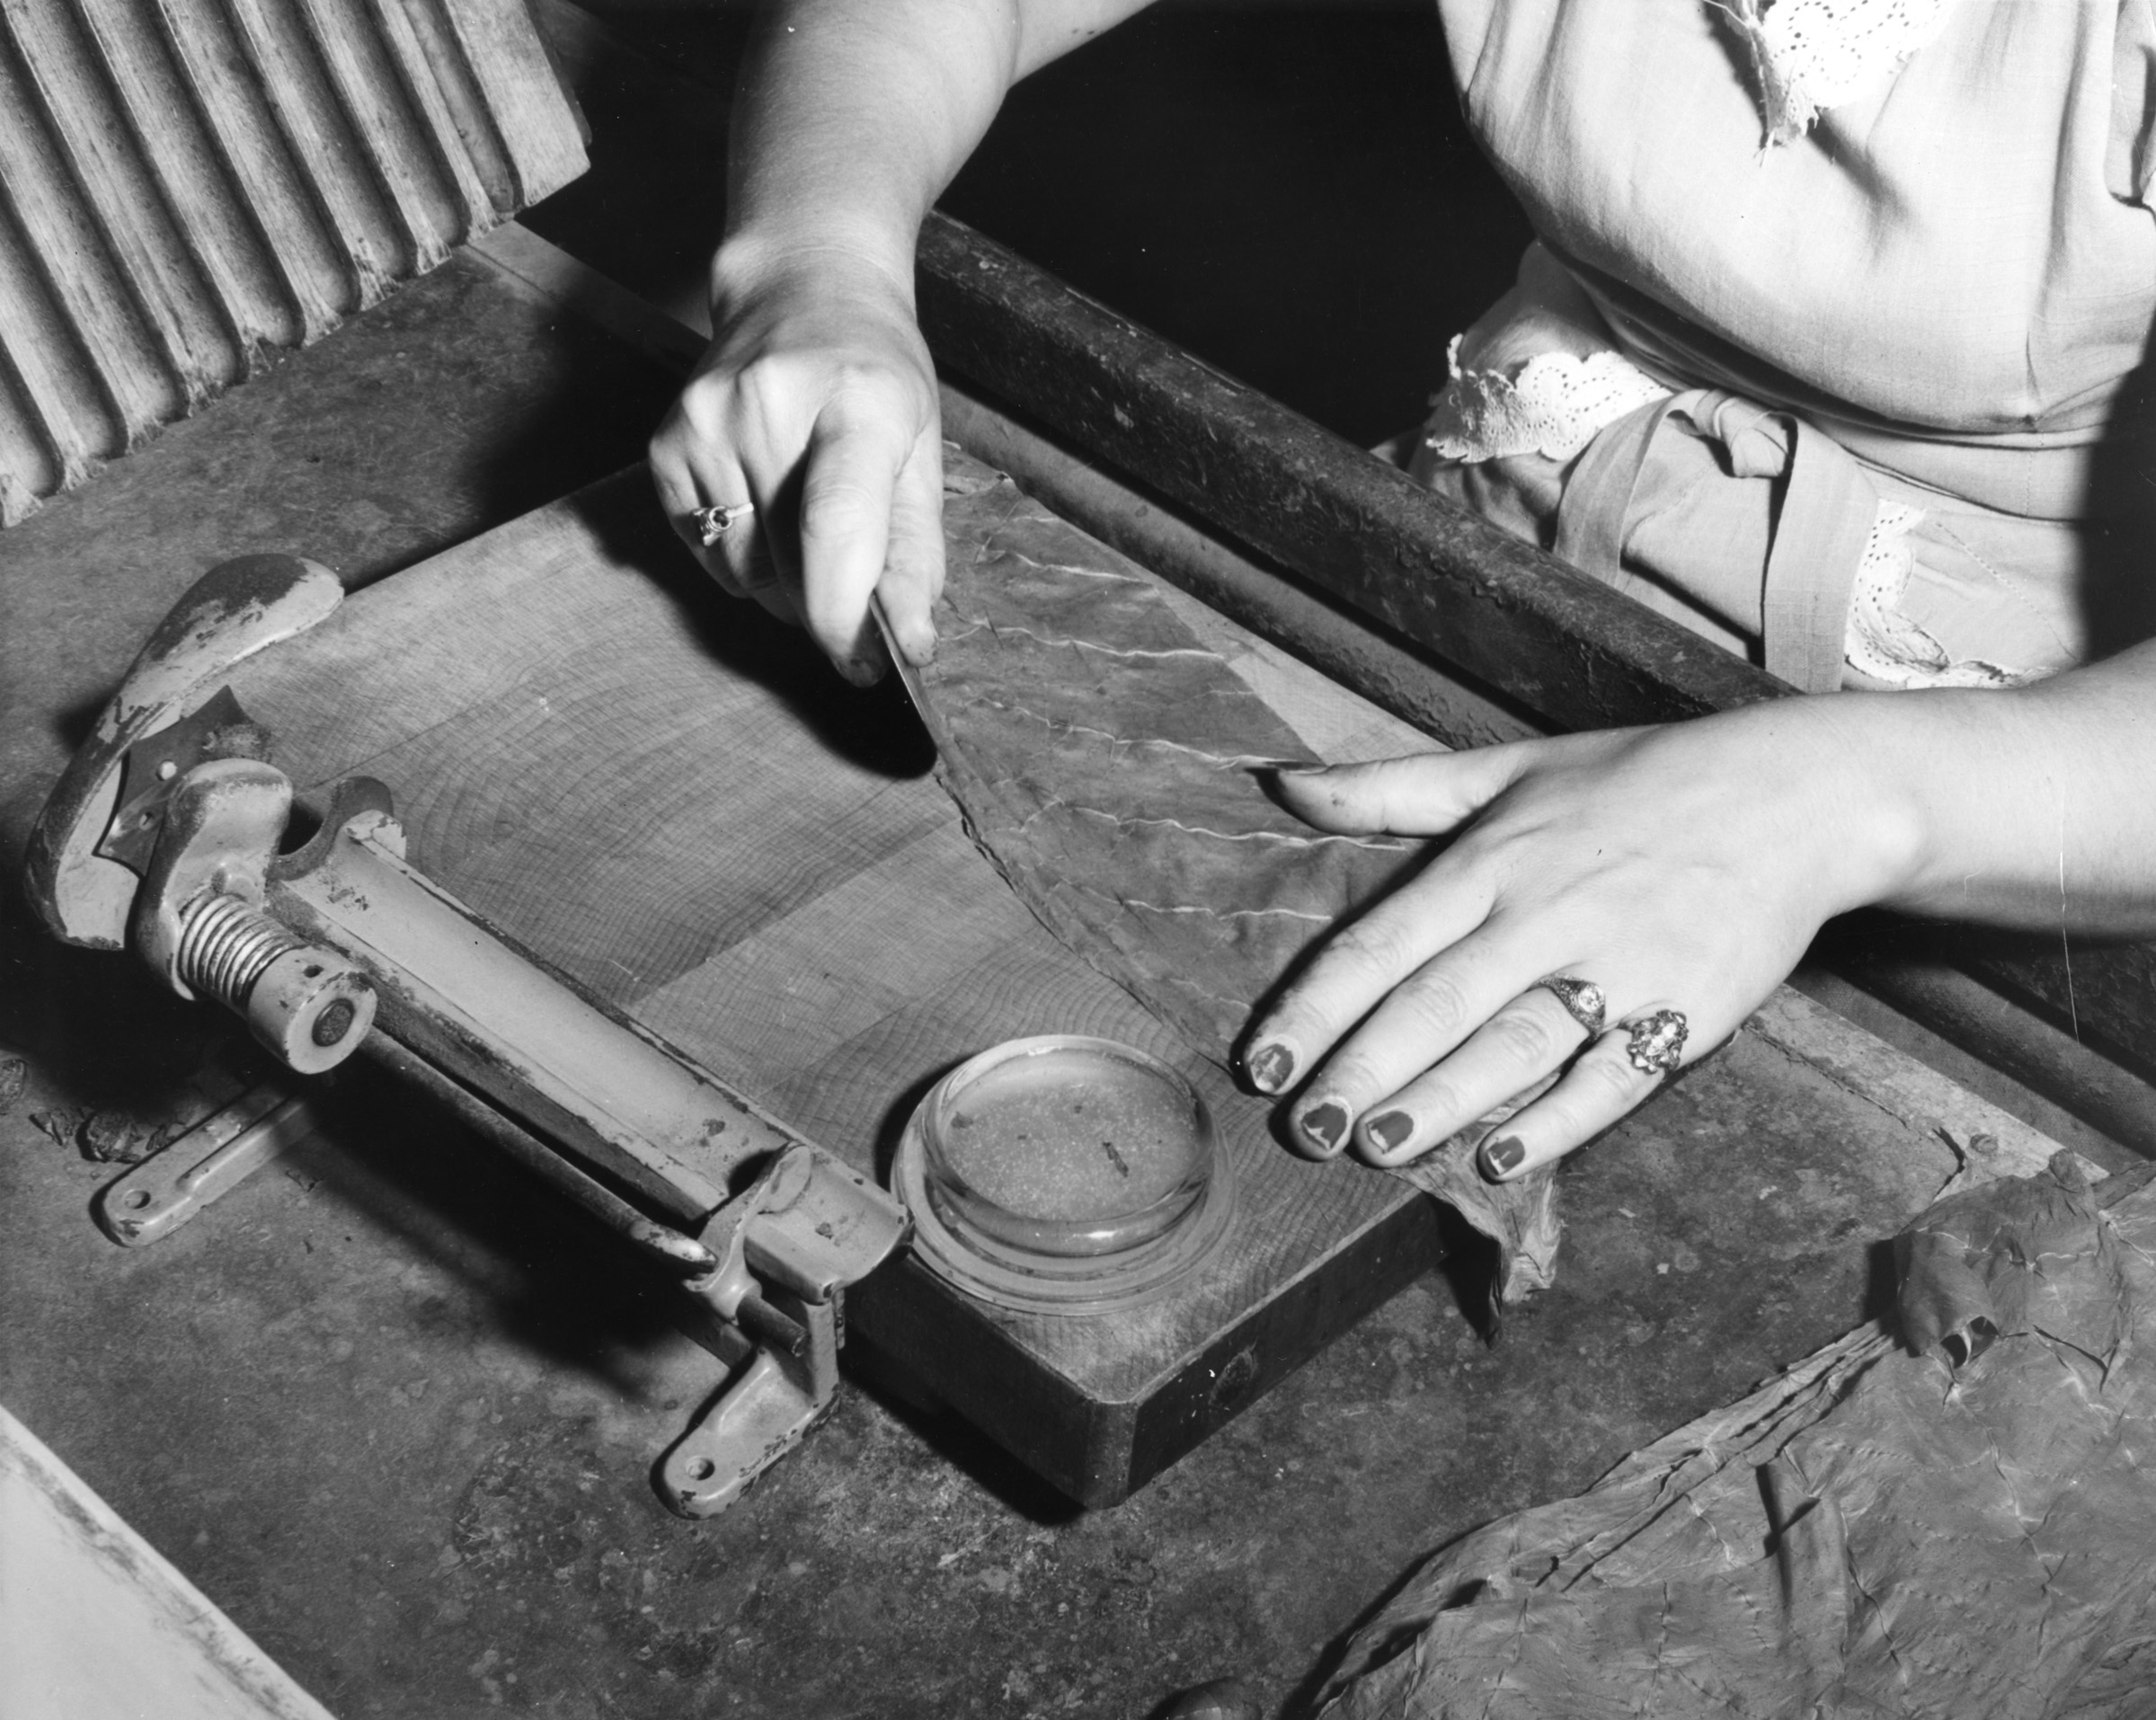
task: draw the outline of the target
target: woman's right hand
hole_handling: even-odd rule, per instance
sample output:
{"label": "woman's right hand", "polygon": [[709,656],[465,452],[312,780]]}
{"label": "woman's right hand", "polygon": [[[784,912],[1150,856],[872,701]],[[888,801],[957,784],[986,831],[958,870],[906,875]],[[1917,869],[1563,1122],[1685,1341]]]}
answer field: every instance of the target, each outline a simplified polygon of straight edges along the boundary
{"label": "woman's right hand", "polygon": [[[723,589],[805,626],[844,676],[865,686],[883,672],[868,605],[878,595],[897,648],[916,665],[930,661],[935,637],[931,612],[944,578],[940,414],[934,368],[916,323],[905,273],[858,251],[831,244],[767,250],[748,238],[729,243],[714,262],[714,339],[649,447],[650,464],[661,501],[678,532]],[[749,501],[756,509],[705,548],[691,516],[698,509]]]}

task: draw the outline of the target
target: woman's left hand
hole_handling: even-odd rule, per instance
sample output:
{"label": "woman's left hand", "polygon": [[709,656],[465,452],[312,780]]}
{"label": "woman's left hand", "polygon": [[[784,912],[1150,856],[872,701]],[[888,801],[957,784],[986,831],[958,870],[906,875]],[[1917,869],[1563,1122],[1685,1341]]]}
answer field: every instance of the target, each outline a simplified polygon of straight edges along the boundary
{"label": "woman's left hand", "polygon": [[[1584,1144],[1650,1095],[1664,1077],[1625,1025],[1680,1011],[1686,1029],[1678,1062],[1690,1063],[1728,1036],[1791,970],[1825,918],[1891,894],[1914,859],[1913,819],[1866,780],[1855,694],[1766,705],[1666,727],[1619,731],[1281,775],[1280,796],[1298,815],[1326,831],[1455,837],[1418,875],[1338,933],[1248,1034],[1243,1060],[1254,1085],[1270,1094],[1303,1085],[1291,1113],[1294,1138],[1313,1157],[1329,1157],[1349,1145],[1375,1165],[1406,1163],[1561,1068],[1557,1082],[1495,1131],[1480,1150],[1486,1175],[1509,1181]],[[1608,1027],[1595,1042],[1555,993],[1537,982],[1564,975],[1601,988]]]}

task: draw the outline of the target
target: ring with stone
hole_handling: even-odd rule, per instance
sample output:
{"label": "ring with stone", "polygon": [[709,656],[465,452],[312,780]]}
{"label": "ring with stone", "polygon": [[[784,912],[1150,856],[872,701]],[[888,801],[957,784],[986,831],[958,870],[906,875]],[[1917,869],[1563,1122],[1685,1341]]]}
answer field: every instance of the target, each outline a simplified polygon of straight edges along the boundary
{"label": "ring with stone", "polygon": [[1675,1072],[1681,1064],[1689,1030],[1687,1017],[1679,1010],[1665,1008],[1622,1024],[1628,1034],[1627,1056],[1634,1068],[1645,1075],[1667,1076]]}
{"label": "ring with stone", "polygon": [[688,517],[698,534],[702,547],[714,547],[733,525],[755,512],[753,502],[743,502],[709,506],[692,510]]}
{"label": "ring with stone", "polygon": [[1607,1009],[1606,997],[1600,986],[1591,981],[1562,974],[1549,974],[1536,980],[1529,989],[1548,990],[1585,1031],[1590,1039],[1599,1037],[1604,1030]]}

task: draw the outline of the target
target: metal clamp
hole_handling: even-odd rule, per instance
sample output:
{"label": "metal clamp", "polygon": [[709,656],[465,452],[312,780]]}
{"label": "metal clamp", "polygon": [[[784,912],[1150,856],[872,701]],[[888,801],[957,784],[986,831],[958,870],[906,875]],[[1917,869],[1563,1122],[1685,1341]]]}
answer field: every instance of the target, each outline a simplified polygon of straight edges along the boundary
{"label": "metal clamp", "polygon": [[827,1155],[800,1145],[781,1153],[750,1187],[714,1215],[699,1238],[719,1260],[718,1269],[686,1286],[694,1299],[690,1334],[733,1370],[723,1391],[661,1460],[656,1478],[662,1499],[682,1515],[704,1518],[726,1509],[761,1474],[793,1449],[830,1410],[838,1382],[837,1355],[844,1342],[842,1292],[887,1259],[906,1238],[910,1222],[901,1205],[873,1182]]}
{"label": "metal clamp", "polygon": [[[364,1050],[594,1216],[684,1286],[685,1324],[731,1370],[722,1396],[662,1462],[664,1496],[687,1515],[715,1513],[802,1438],[831,1404],[843,1333],[840,1295],[899,1247],[909,1225],[898,1202],[680,1052],[523,951],[410,864],[386,787],[360,776],[331,787],[314,835],[288,843],[293,783],[270,762],[271,737],[218,682],[235,662],[316,625],[336,607],[342,588],[324,568],[273,555],[226,563],[204,577],[152,636],[46,803],[25,856],[25,895],[56,936],[80,946],[135,949],[176,993],[230,1007],[290,1069],[317,1075]],[[115,1238],[133,1246],[164,1235],[306,1131],[305,1110],[268,1092],[241,1101],[105,1191],[99,1214]],[[761,1174],[732,1199],[727,1192],[755,1166]]]}

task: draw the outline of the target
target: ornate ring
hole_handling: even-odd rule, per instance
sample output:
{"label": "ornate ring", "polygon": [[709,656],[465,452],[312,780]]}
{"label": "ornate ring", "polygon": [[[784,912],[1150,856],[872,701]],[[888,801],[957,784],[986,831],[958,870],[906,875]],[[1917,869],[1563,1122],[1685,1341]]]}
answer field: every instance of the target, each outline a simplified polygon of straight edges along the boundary
{"label": "ornate ring", "polygon": [[1600,985],[1579,978],[1559,974],[1549,974],[1536,980],[1528,989],[1540,989],[1548,991],[1585,1031],[1590,1039],[1599,1037],[1604,1030],[1606,1016],[1606,997]]}
{"label": "ornate ring", "polygon": [[697,531],[702,547],[708,548],[716,545],[732,526],[755,513],[753,502],[743,501],[739,503],[710,506],[692,510],[688,518]]}
{"label": "ornate ring", "polygon": [[1687,1017],[1679,1010],[1665,1008],[1622,1024],[1628,1033],[1627,1055],[1633,1067],[1643,1074],[1666,1076],[1674,1073],[1681,1064],[1689,1030]]}

